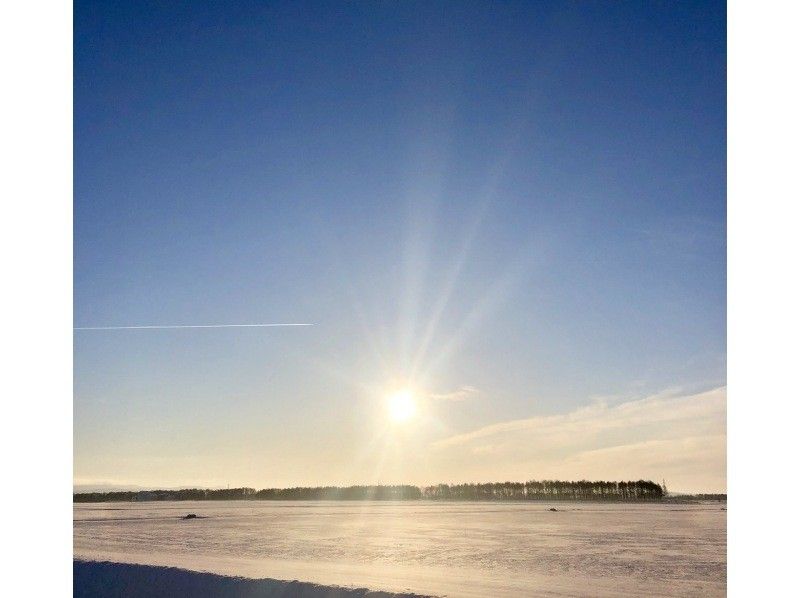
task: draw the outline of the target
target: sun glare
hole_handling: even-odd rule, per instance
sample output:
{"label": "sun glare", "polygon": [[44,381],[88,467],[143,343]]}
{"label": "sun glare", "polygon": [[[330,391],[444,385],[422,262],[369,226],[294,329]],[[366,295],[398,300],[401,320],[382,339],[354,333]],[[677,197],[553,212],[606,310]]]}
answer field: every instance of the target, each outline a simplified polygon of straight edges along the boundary
{"label": "sun glare", "polygon": [[408,390],[401,390],[395,392],[388,397],[388,409],[390,418],[395,422],[400,423],[410,420],[416,414],[416,403],[412,392]]}

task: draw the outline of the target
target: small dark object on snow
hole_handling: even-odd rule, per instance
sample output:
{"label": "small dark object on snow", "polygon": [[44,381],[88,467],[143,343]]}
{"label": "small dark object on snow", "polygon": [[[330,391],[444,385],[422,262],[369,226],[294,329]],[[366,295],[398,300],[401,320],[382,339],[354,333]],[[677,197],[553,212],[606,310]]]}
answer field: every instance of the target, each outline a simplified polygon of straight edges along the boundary
{"label": "small dark object on snow", "polygon": [[558,510],[555,508],[550,508],[549,511],[553,512],[557,512]]}
{"label": "small dark object on snow", "polygon": [[191,513],[181,518],[184,519],[193,519],[197,518],[197,515],[195,514],[191,514]]}

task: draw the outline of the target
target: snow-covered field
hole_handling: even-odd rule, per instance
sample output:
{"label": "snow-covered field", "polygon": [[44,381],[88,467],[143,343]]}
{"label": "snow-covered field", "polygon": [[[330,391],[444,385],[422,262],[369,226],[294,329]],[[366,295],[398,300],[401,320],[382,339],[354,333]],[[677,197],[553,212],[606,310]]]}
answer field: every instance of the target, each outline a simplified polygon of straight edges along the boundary
{"label": "snow-covered field", "polygon": [[[166,566],[238,576],[304,581],[319,584],[449,596],[572,596],[577,595],[724,596],[726,588],[726,513],[719,504],[475,503],[265,502],[192,502],[75,504],[74,509],[74,550],[75,558]],[[188,513],[198,514],[198,519],[181,520]]]}

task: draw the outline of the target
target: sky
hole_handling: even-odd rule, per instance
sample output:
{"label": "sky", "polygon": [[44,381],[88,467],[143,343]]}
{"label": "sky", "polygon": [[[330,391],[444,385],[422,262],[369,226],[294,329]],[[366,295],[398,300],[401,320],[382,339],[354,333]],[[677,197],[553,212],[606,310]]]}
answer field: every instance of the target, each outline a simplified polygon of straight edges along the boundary
{"label": "sky", "polygon": [[[250,487],[562,479],[664,479],[671,490],[710,492],[726,489],[726,51],[724,2],[263,2],[119,3],[74,2],[74,327],[308,322],[306,327],[74,330],[74,483],[78,485]],[[414,414],[404,422],[392,417],[387,398],[402,388],[413,396]]]}

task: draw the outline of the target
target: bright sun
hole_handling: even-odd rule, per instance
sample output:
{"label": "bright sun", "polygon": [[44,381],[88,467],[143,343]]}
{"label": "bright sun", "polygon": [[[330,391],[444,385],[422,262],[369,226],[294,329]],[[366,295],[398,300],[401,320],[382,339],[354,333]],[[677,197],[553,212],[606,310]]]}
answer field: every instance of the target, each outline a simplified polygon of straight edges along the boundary
{"label": "bright sun", "polygon": [[387,400],[389,415],[394,422],[401,423],[409,420],[416,414],[416,404],[414,396],[412,392],[408,390],[399,390],[390,395]]}

